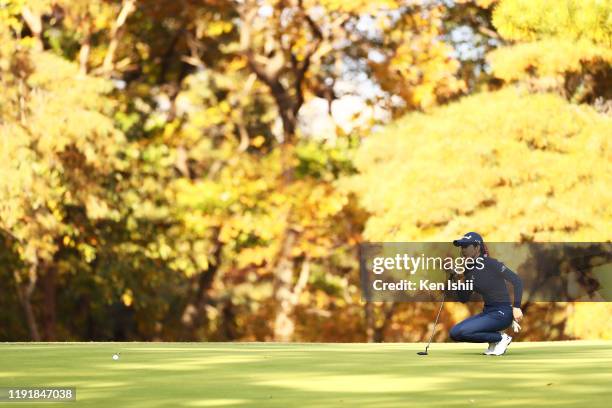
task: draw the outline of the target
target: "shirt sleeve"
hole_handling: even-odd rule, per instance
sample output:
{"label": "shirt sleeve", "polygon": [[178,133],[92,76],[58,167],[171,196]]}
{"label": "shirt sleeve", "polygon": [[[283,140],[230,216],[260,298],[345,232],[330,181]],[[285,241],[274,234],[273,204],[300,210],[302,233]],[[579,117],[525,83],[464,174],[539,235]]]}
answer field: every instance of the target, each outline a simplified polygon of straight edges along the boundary
{"label": "shirt sleeve", "polygon": [[501,267],[500,272],[505,280],[510,282],[513,286],[514,298],[513,306],[519,308],[521,307],[522,295],[523,291],[523,287],[521,278],[514,272],[507,267],[502,263],[500,263]]}
{"label": "shirt sleeve", "polygon": [[[456,295],[458,300],[462,303],[467,303],[470,299],[473,292],[473,288],[472,290],[456,290]],[[468,277],[464,275],[464,282],[469,279],[468,278]]]}

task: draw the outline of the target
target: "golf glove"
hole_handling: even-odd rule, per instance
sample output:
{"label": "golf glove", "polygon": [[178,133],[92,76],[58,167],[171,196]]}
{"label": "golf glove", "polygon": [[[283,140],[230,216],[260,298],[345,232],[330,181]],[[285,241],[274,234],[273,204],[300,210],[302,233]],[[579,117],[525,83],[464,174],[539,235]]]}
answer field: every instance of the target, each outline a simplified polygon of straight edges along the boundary
{"label": "golf glove", "polygon": [[512,323],[512,328],[514,332],[514,333],[518,333],[521,329],[521,327],[516,320],[513,320]]}

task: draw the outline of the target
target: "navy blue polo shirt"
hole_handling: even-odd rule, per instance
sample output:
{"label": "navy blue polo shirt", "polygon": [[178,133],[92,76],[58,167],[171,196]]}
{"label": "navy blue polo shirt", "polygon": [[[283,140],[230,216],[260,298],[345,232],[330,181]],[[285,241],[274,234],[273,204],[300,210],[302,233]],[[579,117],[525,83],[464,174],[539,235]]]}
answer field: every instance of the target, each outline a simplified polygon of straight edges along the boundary
{"label": "navy blue polo shirt", "polygon": [[[501,262],[491,257],[483,257],[483,269],[478,269],[478,262],[470,269],[465,271],[464,276],[465,281],[471,280],[473,284],[473,290],[457,290],[457,298],[464,303],[470,300],[473,291],[479,293],[482,297],[486,306],[510,305],[512,303],[514,307],[520,308],[521,303],[523,288],[521,279],[516,273],[512,271]],[[508,281],[512,283],[514,295],[514,303],[510,301],[508,289],[504,281]]]}

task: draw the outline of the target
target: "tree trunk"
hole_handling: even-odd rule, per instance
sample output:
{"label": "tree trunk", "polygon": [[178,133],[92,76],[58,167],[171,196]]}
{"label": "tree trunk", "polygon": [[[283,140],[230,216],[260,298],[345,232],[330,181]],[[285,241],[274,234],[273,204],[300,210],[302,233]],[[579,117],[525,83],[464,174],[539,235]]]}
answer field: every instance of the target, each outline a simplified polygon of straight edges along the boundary
{"label": "tree trunk", "polygon": [[366,336],[366,340],[369,344],[374,342],[375,327],[374,310],[373,311],[374,306],[371,301],[366,301],[364,308],[365,320]]}
{"label": "tree trunk", "polygon": [[228,299],[221,307],[221,313],[222,319],[219,332],[220,338],[224,341],[235,341],[239,337],[239,333],[238,326],[236,320],[236,313],[231,299]]}
{"label": "tree trunk", "polygon": [[[313,59],[319,59],[315,55],[323,39],[322,31],[309,16],[305,9],[302,1],[298,1],[299,17],[295,22],[306,23],[315,40],[309,42],[304,59],[300,62],[294,54],[288,62],[282,43],[271,37],[267,40],[263,50],[257,50],[253,43],[253,32],[257,24],[256,19],[260,5],[255,1],[245,1],[239,9],[241,19],[240,42],[241,53],[247,58],[248,67],[268,88],[275,101],[283,127],[283,137],[280,142],[282,174],[281,192],[287,194],[286,188],[293,183],[295,170],[293,164],[298,112],[304,102],[304,91],[303,87],[307,72]],[[296,292],[292,286],[295,263],[292,253],[298,234],[291,226],[293,209],[290,207],[285,215],[285,229],[279,255],[273,267],[274,273],[274,295],[277,302],[277,312],[274,324],[273,337],[275,341],[289,341],[293,339],[294,327],[292,316],[296,300]],[[294,78],[283,82],[283,74],[287,69],[291,70]],[[295,288],[298,292],[299,279]]]}
{"label": "tree trunk", "polygon": [[39,333],[38,327],[33,310],[29,295],[22,303],[26,317],[26,321],[30,332],[31,340],[37,342],[42,340]]}
{"label": "tree trunk", "polygon": [[45,273],[41,280],[43,297],[42,323],[43,329],[43,339],[46,341],[56,341],[56,285],[57,276],[56,269],[52,265],[48,265],[45,269]]}
{"label": "tree trunk", "polygon": [[16,270],[14,274],[16,282],[18,298],[23,308],[30,335],[32,341],[40,341],[41,339],[40,334],[31,302],[32,295],[36,286],[37,278],[37,262],[33,262],[28,271],[29,281],[23,284],[21,282],[21,277]]}
{"label": "tree trunk", "polygon": [[214,261],[209,263],[209,267],[205,271],[201,271],[197,277],[197,283],[194,296],[184,309],[181,319],[184,325],[188,330],[187,338],[191,341],[195,341],[200,340],[197,331],[207,322],[206,311],[206,307],[211,301],[208,293],[213,283],[221,261],[222,243],[217,240],[221,229],[217,227],[214,234],[216,242],[214,251],[212,255]]}
{"label": "tree trunk", "polygon": [[274,287],[275,299],[277,303],[277,311],[274,326],[274,341],[287,342],[292,340],[294,333],[295,326],[292,317],[293,308],[292,299],[293,295],[292,286],[294,267],[294,260],[291,255],[291,251],[295,243],[297,236],[297,232],[288,227],[285,233],[282,244],[281,250],[274,272]]}

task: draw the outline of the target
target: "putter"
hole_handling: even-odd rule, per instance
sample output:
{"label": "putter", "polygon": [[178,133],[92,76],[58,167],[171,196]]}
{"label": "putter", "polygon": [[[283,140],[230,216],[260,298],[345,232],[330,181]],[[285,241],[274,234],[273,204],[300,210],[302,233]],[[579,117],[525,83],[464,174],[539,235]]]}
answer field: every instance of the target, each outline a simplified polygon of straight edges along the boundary
{"label": "putter", "polygon": [[433,338],[438,321],[442,308],[444,304],[446,292],[444,292],[443,295],[441,304],[436,317],[435,321],[429,341],[424,351],[417,352],[417,354],[423,356],[428,355],[428,349],[430,345]]}

